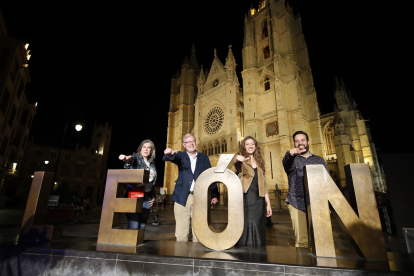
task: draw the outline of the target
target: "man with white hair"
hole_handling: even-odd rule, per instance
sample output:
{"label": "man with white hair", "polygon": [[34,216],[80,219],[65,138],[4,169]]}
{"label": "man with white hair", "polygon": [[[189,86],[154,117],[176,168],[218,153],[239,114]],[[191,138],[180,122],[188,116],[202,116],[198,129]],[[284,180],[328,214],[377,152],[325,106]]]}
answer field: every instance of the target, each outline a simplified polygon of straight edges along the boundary
{"label": "man with white hair", "polygon": [[[163,161],[170,161],[174,163],[178,166],[179,172],[174,191],[171,199],[175,201],[174,208],[174,212],[176,223],[176,229],[175,234],[177,241],[188,242],[189,226],[189,221],[192,216],[193,206],[193,191],[195,183],[199,175],[207,169],[211,168],[211,164],[208,156],[196,151],[196,140],[193,134],[186,134],[183,138],[183,145],[186,150],[186,152],[177,151],[170,148],[165,149],[164,152]],[[219,195],[216,183],[211,192],[211,204],[217,204]],[[193,230],[193,242],[198,242]]]}

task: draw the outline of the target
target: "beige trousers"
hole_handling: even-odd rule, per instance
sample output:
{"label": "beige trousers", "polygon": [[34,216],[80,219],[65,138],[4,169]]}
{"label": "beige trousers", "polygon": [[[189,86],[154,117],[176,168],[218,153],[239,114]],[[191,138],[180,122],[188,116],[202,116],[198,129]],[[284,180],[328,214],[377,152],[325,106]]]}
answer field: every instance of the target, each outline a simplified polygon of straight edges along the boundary
{"label": "beige trousers", "polygon": [[306,213],[293,207],[292,205],[288,204],[288,207],[292,222],[292,224],[295,235],[296,240],[295,247],[302,247],[307,248],[309,247],[308,242],[308,233],[306,217]]}
{"label": "beige trousers", "polygon": [[[190,222],[190,218],[192,218],[193,208],[193,195],[189,194],[187,199],[186,206],[182,206],[181,204],[175,203],[174,206],[174,213],[176,224],[175,237],[176,235],[176,241],[179,241],[188,242],[188,238]],[[193,230],[192,228],[193,242],[198,242]]]}

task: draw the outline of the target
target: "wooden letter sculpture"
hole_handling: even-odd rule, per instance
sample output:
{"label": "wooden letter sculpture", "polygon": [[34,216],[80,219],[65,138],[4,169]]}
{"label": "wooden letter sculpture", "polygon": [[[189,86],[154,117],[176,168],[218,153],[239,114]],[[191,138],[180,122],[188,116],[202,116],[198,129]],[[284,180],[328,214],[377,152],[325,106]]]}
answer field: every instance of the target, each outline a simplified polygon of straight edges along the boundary
{"label": "wooden letter sculpture", "polygon": [[308,225],[311,233],[313,232],[313,252],[319,257],[336,257],[328,202],[330,203],[355,241],[364,256],[368,259],[388,260],[379,217],[370,171],[368,164],[350,164],[345,167],[348,188],[354,187],[358,216],[354,211],[326,170],[323,165],[306,165],[305,178],[307,197]]}
{"label": "wooden letter sculpture", "polygon": [[62,235],[63,227],[59,226],[56,227],[52,226],[45,226],[46,213],[49,197],[53,182],[54,173],[42,172],[35,172],[30,190],[27,204],[22,223],[19,239],[19,244],[40,244],[47,245],[53,239],[59,239]]}
{"label": "wooden letter sculpture", "polygon": [[[193,226],[194,233],[201,244],[211,249],[221,251],[234,246],[241,236],[243,231],[244,225],[243,196],[242,184],[236,174],[227,168],[234,155],[232,154],[222,154],[216,167],[204,171],[197,179],[194,189]],[[207,217],[208,209],[210,205],[208,193],[210,185],[216,182],[220,182],[226,184],[228,191],[228,224],[226,229],[222,232],[218,232],[211,227]]]}
{"label": "wooden letter sculpture", "polygon": [[99,230],[98,239],[97,244],[104,244],[125,245],[134,246],[143,243],[144,233],[144,229],[130,230],[132,229],[112,229],[114,213],[137,213],[142,211],[143,198],[116,198],[117,193],[118,183],[140,184],[149,182],[149,171],[140,169],[127,169],[125,170],[108,170],[107,180],[106,185]]}

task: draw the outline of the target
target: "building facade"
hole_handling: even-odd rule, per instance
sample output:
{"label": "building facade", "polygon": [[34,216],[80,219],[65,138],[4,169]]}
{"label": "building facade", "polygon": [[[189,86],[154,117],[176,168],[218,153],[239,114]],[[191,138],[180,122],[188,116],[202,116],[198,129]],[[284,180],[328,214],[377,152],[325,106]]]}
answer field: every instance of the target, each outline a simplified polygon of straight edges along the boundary
{"label": "building facade", "polygon": [[1,167],[0,176],[0,206],[4,206],[5,197],[15,195],[17,178],[19,177],[19,171],[27,143],[29,133],[33,119],[36,114],[36,105],[27,101],[26,84],[31,81],[28,63],[30,56],[28,48],[28,44],[16,39],[9,37],[3,16],[0,10],[0,163]]}
{"label": "building facade", "polygon": [[51,146],[51,142],[44,143],[44,145],[40,142],[29,141],[27,147],[22,164],[20,172],[20,176],[17,193],[22,195],[27,194],[32,182],[32,177],[35,171],[42,171],[55,172],[57,166],[55,181],[55,188],[64,181],[68,182],[71,190],[76,194],[87,199],[92,203],[102,202],[106,180],[106,173],[108,154],[112,131],[112,127],[107,124],[102,125],[95,123],[91,139],[91,143],[89,147],[82,147],[77,144],[72,146],[64,145],[61,150],[59,161],[57,163],[59,152],[59,145]]}
{"label": "building facade", "polygon": [[[266,181],[269,191],[275,190],[275,184],[282,192],[282,207],[288,191],[288,180],[281,161],[286,152],[294,146],[292,136],[298,129],[309,133],[310,151],[328,160],[331,173],[339,187],[345,187],[345,175],[343,167],[350,163],[364,162],[370,164],[375,190],[381,192],[386,192],[385,179],[376,158],[375,148],[364,120],[343,84],[338,83],[334,93],[336,101],[334,113],[323,116],[320,113],[309,60],[308,49],[302,32],[301,19],[283,0],[261,1],[258,10],[252,8],[245,18],[245,30],[242,54],[243,59],[241,76],[243,85],[241,90],[236,70],[236,62],[230,45],[226,61],[222,65],[215,52],[210,70],[199,69],[193,45],[190,59],[185,59],[181,69],[172,79],[167,136],[167,148],[179,149],[183,150],[181,138],[187,133],[192,133],[197,138],[197,150],[207,154],[213,166],[217,164],[219,155],[223,153],[235,153],[244,137],[251,136],[257,139],[263,151],[266,167]],[[178,172],[176,166],[167,161],[165,169],[164,186],[170,195],[173,191]],[[226,186],[220,183],[221,203],[226,205]],[[275,196],[271,193],[271,200]]]}

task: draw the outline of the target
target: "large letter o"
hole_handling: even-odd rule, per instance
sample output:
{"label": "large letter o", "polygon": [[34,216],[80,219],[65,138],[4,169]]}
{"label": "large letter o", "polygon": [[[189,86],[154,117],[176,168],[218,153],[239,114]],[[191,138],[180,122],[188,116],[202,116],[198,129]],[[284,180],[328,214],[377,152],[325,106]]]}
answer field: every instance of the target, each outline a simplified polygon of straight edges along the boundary
{"label": "large letter o", "polygon": [[[211,168],[203,172],[197,179],[194,191],[193,220],[193,229],[196,236],[200,243],[211,249],[220,251],[230,248],[235,245],[242,235],[244,223],[243,192],[241,182],[233,171],[226,169],[229,159],[229,154],[224,158],[220,157],[219,164],[215,168]],[[208,201],[208,187],[215,182],[222,182],[227,186],[228,194],[228,224],[226,229],[222,233],[215,232],[209,227],[207,215],[210,204]],[[227,163],[222,170],[223,165],[220,161]]]}

